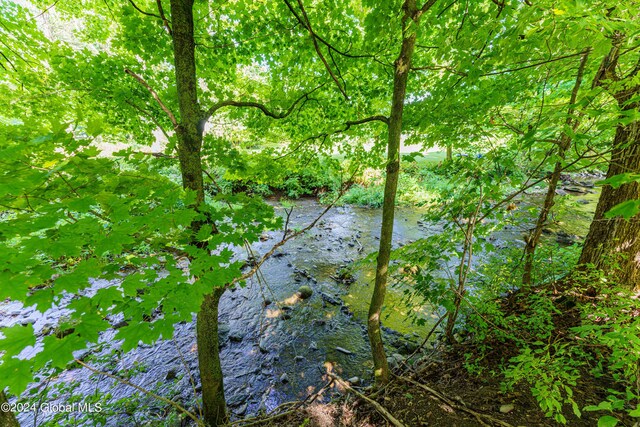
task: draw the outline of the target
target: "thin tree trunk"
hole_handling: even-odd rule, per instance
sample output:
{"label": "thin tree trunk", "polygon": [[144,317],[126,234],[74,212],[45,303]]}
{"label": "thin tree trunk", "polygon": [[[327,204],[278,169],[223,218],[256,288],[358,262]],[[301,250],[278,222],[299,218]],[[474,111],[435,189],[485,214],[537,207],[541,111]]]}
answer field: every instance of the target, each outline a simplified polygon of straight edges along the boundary
{"label": "thin tree trunk", "polygon": [[223,376],[219,356],[218,333],[218,307],[220,298],[224,292],[224,288],[218,288],[211,294],[207,295],[197,316],[197,339],[199,368],[202,387],[204,420],[209,426],[218,426],[228,422],[223,384]]}
{"label": "thin tree trunk", "polygon": [[[605,213],[618,204],[627,201],[640,199],[640,184],[632,181],[617,188],[608,185],[603,187],[589,232],[586,238],[578,264],[590,264],[601,270],[612,274],[619,284],[634,289],[640,289],[640,214],[628,220],[618,217],[608,219],[604,217]],[[607,178],[624,173],[640,173],[640,120],[625,126],[619,125],[616,132],[613,150],[607,173]],[[621,254],[623,259],[614,257]]]}
{"label": "thin tree trunk", "polygon": [[[178,153],[184,187],[195,191],[197,196],[197,207],[204,202],[204,191],[201,152],[203,134],[204,114],[198,105],[193,12],[193,0],[171,0],[171,7],[175,71],[180,115],[180,121],[176,129],[178,141]],[[219,288],[206,295],[197,316],[197,339],[199,368],[202,387],[203,411],[204,422],[212,427],[223,425],[228,420],[224,395],[224,390],[218,343],[218,304],[224,289]],[[205,224],[197,223],[193,224],[194,232]]]}
{"label": "thin tree trunk", "polygon": [[446,147],[446,161],[452,161],[452,148],[451,144],[448,144]]}
{"label": "thin tree trunk", "polygon": [[[532,272],[535,253],[538,244],[544,227],[546,225],[548,216],[555,203],[554,199],[557,187],[563,168],[563,161],[565,160],[566,152],[570,146],[572,139],[565,131],[562,135],[558,144],[558,160],[550,177],[547,193],[534,229],[527,238],[524,254],[524,263],[522,283],[525,285],[530,285],[532,280]],[[589,49],[582,55],[575,82],[570,99],[567,118],[565,122],[566,127],[571,127],[574,132],[579,124],[578,119],[574,117],[575,105],[583,78],[585,68],[589,53]]]}
{"label": "thin tree trunk", "polygon": [[[6,411],[0,408],[0,427],[20,427],[20,426],[13,412],[9,410]],[[8,402],[7,398],[4,392],[0,390],[0,406],[5,406]]]}
{"label": "thin tree trunk", "polygon": [[374,373],[376,384],[381,385],[389,382],[389,369],[382,339],[380,319],[385,297],[388,277],[388,269],[392,244],[395,203],[400,165],[400,157],[399,152],[402,128],[402,118],[406,93],[407,81],[416,40],[416,28],[409,28],[417,25],[419,20],[415,0],[406,0],[403,7],[405,14],[403,18],[403,39],[400,53],[394,64],[394,85],[391,112],[388,127],[387,160],[384,196],[380,242],[377,260],[375,283],[368,315],[368,332],[374,365]]}

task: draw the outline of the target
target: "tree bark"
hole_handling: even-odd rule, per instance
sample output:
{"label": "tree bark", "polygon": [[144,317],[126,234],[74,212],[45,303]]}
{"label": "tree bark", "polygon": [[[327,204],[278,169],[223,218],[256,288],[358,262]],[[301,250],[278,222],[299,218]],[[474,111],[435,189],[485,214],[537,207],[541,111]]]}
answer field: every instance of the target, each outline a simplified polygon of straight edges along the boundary
{"label": "tree bark", "polygon": [[[523,276],[522,281],[523,285],[530,285],[532,280],[533,263],[536,249],[549,214],[555,203],[555,195],[557,187],[563,168],[563,162],[565,158],[566,152],[570,146],[572,138],[564,131],[558,143],[558,153],[559,161],[556,162],[554,169],[550,177],[548,188],[543,205],[540,212],[534,229],[527,238],[524,254],[524,259]],[[589,53],[588,49],[582,56],[580,62],[571,96],[569,102],[567,118],[564,126],[571,127],[575,133],[579,123],[578,119],[574,117],[575,107],[577,96],[581,86],[586,65]]]}
{"label": "tree bark", "polygon": [[400,165],[400,146],[402,127],[402,119],[406,94],[407,81],[416,40],[416,30],[420,16],[414,0],[406,0],[403,6],[404,11],[403,24],[403,39],[400,53],[394,64],[394,83],[391,112],[388,126],[387,159],[384,197],[380,241],[377,261],[375,283],[368,315],[368,332],[374,365],[374,373],[376,384],[381,386],[389,381],[389,369],[382,339],[380,319],[386,292],[388,273],[392,242],[396,195]]}
{"label": "tree bark", "polygon": [[[0,427],[20,427],[20,426],[13,412],[0,409]],[[0,391],[0,406],[8,403],[8,401],[4,391]]]}
{"label": "tree bark", "polygon": [[[589,232],[586,237],[578,265],[591,265],[614,278],[618,284],[633,289],[640,289],[640,214],[628,220],[620,217],[605,218],[605,214],[613,207],[623,202],[640,199],[640,184],[632,181],[617,188],[608,185],[603,187]],[[612,39],[612,48],[601,64],[592,85],[604,87],[617,102],[619,107],[624,111],[640,110],[640,102],[634,100],[640,93],[640,85],[634,82],[640,70],[640,62],[627,76],[620,76],[618,63],[626,37],[623,33],[614,33]],[[617,127],[607,173],[607,178],[624,173],[640,173],[640,120],[628,124],[620,123]],[[619,84],[623,81],[628,84]]]}
{"label": "tree bark", "polygon": [[[586,238],[578,264],[590,264],[601,270],[611,274],[617,280],[618,284],[634,289],[640,289],[640,214],[628,220],[618,217],[608,219],[604,217],[605,213],[618,204],[630,200],[640,200],[640,186],[638,182],[624,184],[617,189],[608,185],[603,187],[589,232]],[[613,150],[607,173],[607,178],[624,173],[640,173],[640,121],[636,121],[628,125],[619,125],[616,131]],[[623,259],[611,258],[621,254]]]}
{"label": "tree bark", "polygon": [[[205,119],[198,102],[193,13],[193,0],[171,0],[171,9],[174,62],[180,114],[180,120],[176,128],[178,143],[178,153],[183,183],[183,187],[197,192],[196,209],[204,202],[204,190],[201,152]],[[206,295],[197,316],[197,340],[199,367],[202,389],[204,423],[212,427],[223,425],[228,421],[218,343],[218,303],[225,289],[219,288]],[[192,226],[194,233],[204,224],[195,222]]]}
{"label": "tree bark", "polygon": [[223,377],[219,355],[218,334],[218,307],[220,298],[224,292],[224,288],[217,288],[213,293],[206,295],[200,311],[197,316],[197,339],[199,368],[202,387],[204,421],[210,426],[217,426],[225,424],[228,420],[223,385]]}

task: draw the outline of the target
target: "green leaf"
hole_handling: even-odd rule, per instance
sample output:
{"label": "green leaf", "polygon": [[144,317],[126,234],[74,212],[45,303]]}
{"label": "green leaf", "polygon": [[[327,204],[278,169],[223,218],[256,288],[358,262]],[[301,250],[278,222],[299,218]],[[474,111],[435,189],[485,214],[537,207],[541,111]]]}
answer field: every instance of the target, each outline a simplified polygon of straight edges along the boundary
{"label": "green leaf", "polygon": [[32,361],[23,359],[13,358],[9,358],[0,365],[0,375],[3,379],[3,385],[8,387],[10,392],[15,395],[19,395],[26,390],[28,384],[33,381],[32,365]]}
{"label": "green leaf", "polygon": [[609,185],[614,188],[618,188],[623,185],[628,183],[640,181],[640,174],[630,173],[622,173],[624,174],[619,174],[598,182],[597,185]]}
{"label": "green leaf", "polygon": [[51,362],[51,366],[64,369],[68,363],[73,360],[73,352],[82,349],[86,347],[86,341],[74,333],[63,338],[59,338],[54,335],[46,336],[43,340],[44,349],[36,355],[34,362],[34,368],[39,369],[43,367],[49,362]]}
{"label": "green leaf", "polygon": [[623,202],[616,205],[607,212],[605,214],[605,218],[612,218],[617,216],[621,216],[625,219],[628,220],[637,215],[640,211],[640,200],[630,200]]}
{"label": "green leaf", "polygon": [[24,348],[35,345],[36,339],[33,326],[29,324],[25,326],[18,325],[0,330],[5,337],[0,342],[0,351],[5,352],[4,358],[12,357],[19,354]]}
{"label": "green leaf", "polygon": [[609,415],[606,415],[599,418],[597,426],[600,427],[614,427],[618,424],[619,420],[618,419],[614,417]]}

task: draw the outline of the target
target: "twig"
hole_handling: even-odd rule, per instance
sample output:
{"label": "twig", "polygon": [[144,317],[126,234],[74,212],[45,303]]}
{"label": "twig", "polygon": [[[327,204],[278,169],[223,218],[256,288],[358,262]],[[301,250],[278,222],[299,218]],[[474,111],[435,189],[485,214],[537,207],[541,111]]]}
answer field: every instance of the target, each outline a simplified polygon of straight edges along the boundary
{"label": "twig", "polygon": [[86,368],[94,373],[104,375],[121,383],[130,386],[137,390],[168,404],[185,414],[195,421],[199,427],[204,427],[204,424],[192,413],[177,403],[169,399],[159,395],[151,391],[145,389],[124,379],[109,373],[90,366],[78,359],[74,359],[75,362]]}
{"label": "twig", "polygon": [[172,28],[171,28],[169,20],[166,17],[163,8],[162,4],[162,0],[156,0],[158,10],[163,23],[167,30],[169,35],[173,36]]}
{"label": "twig", "polygon": [[429,340],[437,328],[442,322],[446,316],[446,314],[441,316],[440,316],[438,320],[434,325],[425,338],[420,346],[410,355],[401,363],[408,368],[409,366],[407,363],[408,360],[422,350]]}
{"label": "twig", "polygon": [[192,389],[193,395],[196,400],[196,406],[199,412],[200,418],[203,418],[203,413],[202,408],[198,401],[195,381],[192,374],[190,369],[179,346],[174,337],[173,342],[180,357],[182,363],[187,372]]}
{"label": "twig", "polygon": [[348,383],[338,376],[330,372],[327,372],[327,375],[332,378],[341,386],[346,390],[356,395],[356,396],[370,404],[382,415],[392,424],[396,427],[406,427],[403,423],[398,420],[380,404],[374,400],[366,396],[352,388]]}

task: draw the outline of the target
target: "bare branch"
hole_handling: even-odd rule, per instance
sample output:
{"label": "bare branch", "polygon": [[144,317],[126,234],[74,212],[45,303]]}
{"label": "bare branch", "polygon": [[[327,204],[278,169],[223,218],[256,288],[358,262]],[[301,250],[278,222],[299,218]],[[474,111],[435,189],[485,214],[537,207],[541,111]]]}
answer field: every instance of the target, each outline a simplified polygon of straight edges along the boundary
{"label": "bare branch", "polygon": [[178,123],[174,115],[171,111],[162,101],[159,97],[157,93],[148,85],[144,79],[129,69],[125,69],[125,72],[133,77],[143,86],[150,92],[152,96],[156,101],[162,109],[168,116],[174,126],[174,127],[178,127]]}
{"label": "bare branch", "polygon": [[56,6],[56,5],[59,1],[60,0],[56,0],[55,2],[46,8],[39,14],[32,18],[32,19],[36,19],[48,12],[51,9]]}
{"label": "bare branch", "polygon": [[613,36],[612,46],[608,54],[602,61],[598,71],[593,79],[592,88],[603,85],[605,80],[610,80],[615,81],[620,80],[616,70],[620,54],[620,50],[624,36],[624,35],[618,33]]}
{"label": "bare branch", "polygon": [[290,240],[303,234],[314,227],[319,220],[340,200],[353,183],[353,178],[357,172],[357,170],[344,185],[337,197],[310,223],[304,228],[294,233],[274,244],[271,249],[260,258],[249,271],[231,281],[226,287],[230,287],[251,277],[257,272],[264,262],[274,254],[276,250]]}
{"label": "bare branch", "polygon": [[100,370],[89,365],[78,359],[75,359],[74,361],[94,373],[104,375],[116,381],[134,388],[139,391],[163,402],[170,405],[193,420],[194,420],[197,426],[203,426],[202,422],[192,413],[179,404],[172,400],[168,399],[153,392],[137,385],[127,380],[109,373]]}
{"label": "bare branch", "polygon": [[[0,50],[0,54],[6,61],[11,67],[14,71],[18,71],[17,70],[15,66],[11,60],[2,52]],[[2,66],[6,71],[6,67],[4,67],[0,62],[0,66]]]}
{"label": "bare branch", "polygon": [[[482,77],[498,75],[510,73],[536,67],[574,57],[583,55],[584,51],[581,51],[576,53],[564,55],[535,63],[513,68],[488,72],[480,74],[477,76]],[[411,69],[415,71],[426,70],[445,70],[457,75],[464,77],[468,77],[468,73],[448,66],[433,65],[433,66],[412,67]]]}
{"label": "bare branch", "polygon": [[412,67],[411,70],[414,71],[430,70],[434,71],[441,70],[445,70],[450,72],[453,74],[466,77],[467,73],[457,70],[455,68],[447,66],[439,66],[438,65],[434,66]]}
{"label": "bare branch", "polygon": [[359,125],[376,121],[379,121],[388,125],[389,123],[389,118],[385,116],[381,115],[375,115],[363,119],[351,121],[346,121],[344,124],[344,128],[335,130],[330,132],[325,132],[306,138],[298,143],[294,148],[290,150],[286,153],[274,159],[277,160],[285,157],[296,151],[303,146],[306,142],[317,139],[322,138],[323,141],[321,145],[323,144],[329,136],[337,134],[346,132],[353,126]]}

